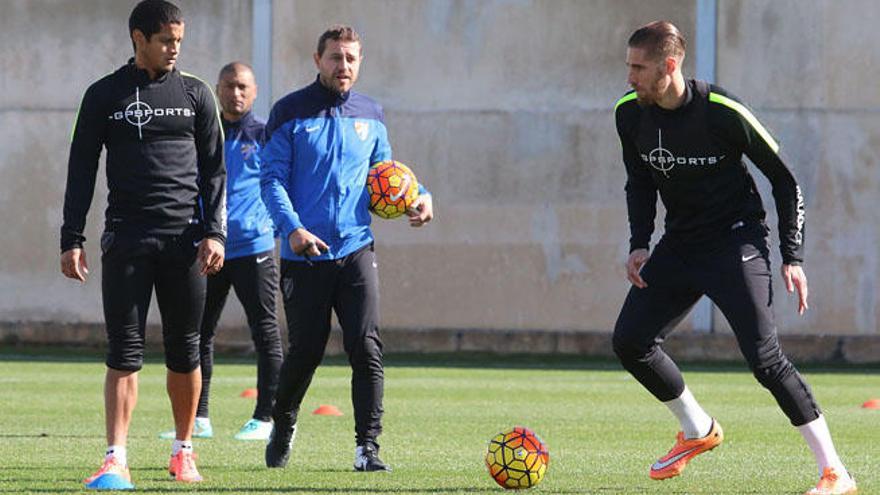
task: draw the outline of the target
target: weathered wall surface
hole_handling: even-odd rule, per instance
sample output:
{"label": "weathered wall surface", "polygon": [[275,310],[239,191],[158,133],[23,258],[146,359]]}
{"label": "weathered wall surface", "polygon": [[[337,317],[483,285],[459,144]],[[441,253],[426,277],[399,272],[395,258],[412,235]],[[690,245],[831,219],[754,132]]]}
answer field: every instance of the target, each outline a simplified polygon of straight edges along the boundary
{"label": "weathered wall surface", "polygon": [[[94,199],[88,216],[86,253],[92,272],[85,286],[64,278],[59,272],[59,238],[70,134],[82,94],[91,83],[123,65],[133,54],[128,34],[128,17],[136,1],[100,0],[61,2],[45,0],[6,0],[0,18],[0,68],[0,177],[0,209],[2,213],[0,242],[0,320],[53,320],[61,322],[102,321],[100,262],[97,242],[102,228],[107,191],[102,157]],[[251,5],[249,1],[188,0],[179,2],[186,20],[186,33],[179,67],[213,84],[222,61],[251,58]],[[155,309],[151,320],[158,321]]]}
{"label": "weathered wall surface", "polygon": [[[313,81],[316,71],[311,58],[318,35],[333,22],[353,24],[363,36],[366,56],[357,89],[382,102],[396,158],[410,165],[434,194],[437,220],[424,229],[411,229],[402,221],[376,221],[385,326],[400,328],[611,330],[627,288],[623,272],[628,233],[623,190],[624,175],[610,107],[626,89],[624,57],[626,36],[638,25],[657,18],[671,19],[694,43],[695,15],[693,1],[463,0],[275,1],[273,5],[273,71],[272,100]],[[782,333],[878,334],[878,197],[880,136],[877,35],[868,20],[880,14],[880,5],[868,0],[850,0],[854,8],[839,9],[832,0],[732,0],[719,2],[718,83],[746,100],[782,143],[807,197],[807,271],[811,281],[811,309],[805,317],[795,316],[795,301],[776,280],[777,313]],[[133,2],[98,0],[71,2],[8,0],[0,24],[2,74],[0,78],[0,223],[0,321],[101,322],[100,271],[97,246],[107,192],[102,176],[89,217],[87,250],[93,275],[83,288],[58,273],[58,240],[69,134],[80,96],[90,82],[122,65],[131,53],[126,23]],[[180,1],[188,20],[181,67],[212,82],[223,62],[251,57],[251,1]],[[237,303],[231,301],[222,325],[240,327],[245,323]],[[759,178],[767,205],[772,205],[768,184]],[[694,74],[692,55],[684,69]]]}
{"label": "weathered wall surface", "polygon": [[383,287],[383,318],[388,326],[511,329],[611,329],[627,288],[622,271],[628,233],[622,192],[624,176],[610,108],[625,89],[625,40],[633,28],[654,18],[670,18],[692,37],[695,14],[688,1],[449,1],[433,2],[332,0],[324,2],[275,2],[273,89],[275,98],[314,80],[316,70],[311,57],[319,34],[333,22],[350,22],[363,36],[365,56],[357,89],[382,102],[396,158],[410,165],[435,196],[436,221],[422,230],[411,229],[403,222],[375,221]]}
{"label": "weathered wall surface", "polygon": [[[880,34],[868,20],[880,14],[880,4],[867,0],[850,0],[842,10],[840,2],[816,0],[740,0],[719,2],[718,82],[749,102],[758,115],[779,138],[783,150],[802,185],[807,207],[805,271],[809,275],[811,308],[802,318],[796,315],[796,298],[787,296],[778,276],[776,282],[776,310],[782,332],[877,334],[880,321],[880,246],[880,87],[875,83],[880,73],[880,56],[874,48],[880,43]],[[772,198],[767,180],[761,180],[765,202]],[[775,228],[775,212],[769,211]],[[773,263],[779,267],[778,252]]]}

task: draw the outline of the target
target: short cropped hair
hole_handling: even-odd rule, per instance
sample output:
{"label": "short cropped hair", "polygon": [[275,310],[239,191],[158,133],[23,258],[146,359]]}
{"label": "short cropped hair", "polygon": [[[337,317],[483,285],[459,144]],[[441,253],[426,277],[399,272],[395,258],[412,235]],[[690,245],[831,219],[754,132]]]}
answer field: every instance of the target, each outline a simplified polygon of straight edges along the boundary
{"label": "short cropped hair", "polygon": [[170,24],[182,24],[184,21],[181,10],[175,5],[165,0],[143,0],[135,6],[129,18],[129,27],[130,35],[136,29],[141,31],[149,42],[152,35],[160,31],[163,25]]}
{"label": "short cropped hair", "polygon": [[249,71],[253,74],[253,68],[248,64],[244,62],[238,61],[233,61],[223,66],[220,71],[218,77],[218,81],[221,81],[226,75],[231,74],[238,72],[243,69]]}
{"label": "short cropped hair", "polygon": [[657,59],[664,59],[668,57],[681,58],[685,57],[686,47],[686,40],[677,27],[669,21],[654,21],[639,28],[633,32],[628,41],[628,46],[632,48],[640,48],[646,50],[650,58]]}
{"label": "short cropped hair", "polygon": [[325,31],[319,38],[317,46],[317,53],[319,57],[322,56],[325,49],[327,40],[330,40],[346,42],[356,42],[360,43],[360,38],[357,32],[352,27],[345,25],[338,24],[332,26]]}

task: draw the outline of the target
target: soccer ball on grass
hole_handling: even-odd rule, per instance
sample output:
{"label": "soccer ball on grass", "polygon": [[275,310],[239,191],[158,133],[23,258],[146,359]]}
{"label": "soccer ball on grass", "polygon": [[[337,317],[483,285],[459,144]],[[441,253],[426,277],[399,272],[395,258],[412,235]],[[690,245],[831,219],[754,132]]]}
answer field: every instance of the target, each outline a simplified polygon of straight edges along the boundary
{"label": "soccer ball on grass", "polygon": [[506,489],[517,489],[530,488],[541,482],[545,475],[549,465],[549,452],[542,440],[530,429],[520,426],[516,426],[509,430],[498,433],[489,443],[485,461],[490,474],[499,485]]}

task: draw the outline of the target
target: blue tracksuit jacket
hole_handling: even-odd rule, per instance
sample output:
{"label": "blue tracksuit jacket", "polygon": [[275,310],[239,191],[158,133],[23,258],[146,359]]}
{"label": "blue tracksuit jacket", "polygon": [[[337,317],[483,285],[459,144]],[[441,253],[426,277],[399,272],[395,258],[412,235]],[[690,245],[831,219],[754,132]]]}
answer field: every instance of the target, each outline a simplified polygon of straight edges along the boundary
{"label": "blue tracksuit jacket", "polygon": [[261,198],[260,187],[260,171],[261,167],[260,152],[264,144],[264,123],[248,112],[237,122],[222,121],[225,135],[225,152],[227,171],[227,191],[228,231],[226,245],[226,259],[232,259],[274,250],[274,227],[267,209]]}
{"label": "blue tracksuit jacket", "polygon": [[287,241],[291,232],[297,228],[305,228],[328,244],[329,251],[314,259],[332,260],[343,257],[371,243],[374,238],[370,228],[369,198],[365,185],[370,164],[393,158],[381,106],[370,98],[355,92],[338,94],[326,88],[317,81],[284,97],[273,106],[266,128],[267,143],[261,156],[264,163],[261,176],[262,195],[282,239],[281,257],[290,260],[304,260],[301,256],[294,254]]}

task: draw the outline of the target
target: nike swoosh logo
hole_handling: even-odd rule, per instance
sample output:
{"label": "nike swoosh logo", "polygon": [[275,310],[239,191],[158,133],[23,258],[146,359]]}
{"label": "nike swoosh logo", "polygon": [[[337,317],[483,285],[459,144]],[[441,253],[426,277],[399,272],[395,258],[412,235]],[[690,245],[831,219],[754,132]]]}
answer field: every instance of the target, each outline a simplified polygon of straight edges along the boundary
{"label": "nike swoosh logo", "polygon": [[264,256],[266,257],[257,257],[256,259],[256,263],[259,264],[260,264],[269,259],[269,256]]}
{"label": "nike swoosh logo", "polygon": [[305,130],[308,134],[309,133],[316,131],[320,129],[320,126],[314,126],[310,127],[306,127]]}
{"label": "nike swoosh logo", "polygon": [[193,247],[198,248],[201,242],[201,240],[197,240],[199,241],[193,241]]}
{"label": "nike swoosh logo", "polygon": [[680,460],[691,453],[697,450],[697,448],[693,448],[682,452],[664,461],[658,461],[652,466],[652,470],[662,470]]}
{"label": "nike swoosh logo", "polygon": [[396,202],[402,197],[406,194],[409,188],[411,179],[409,174],[403,176],[402,183],[398,189],[398,193],[390,195],[389,198],[392,203]]}
{"label": "nike swoosh logo", "polygon": [[741,258],[742,262],[746,262],[758,257],[760,255],[758,254],[755,254],[751,255],[743,255]]}

